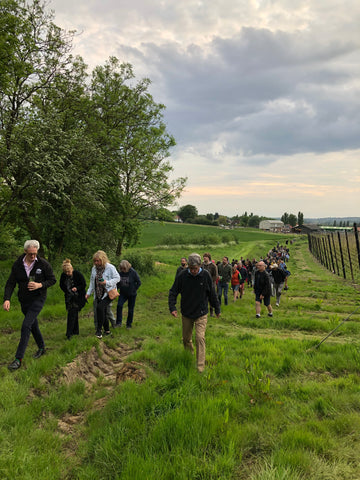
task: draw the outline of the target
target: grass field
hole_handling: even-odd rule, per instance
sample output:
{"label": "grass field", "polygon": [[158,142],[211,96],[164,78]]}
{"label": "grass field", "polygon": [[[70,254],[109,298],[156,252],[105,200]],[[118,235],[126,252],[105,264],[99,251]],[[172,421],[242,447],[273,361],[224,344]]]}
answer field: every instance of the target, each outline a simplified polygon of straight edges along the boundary
{"label": "grass field", "polygon": [[[22,317],[14,297],[10,313],[1,312],[0,363],[0,478],[5,479],[180,479],[303,480],[360,479],[360,381],[359,370],[360,310],[353,314],[360,304],[359,293],[354,287],[328,272],[310,257],[305,239],[298,239],[291,247],[289,290],[284,293],[272,319],[263,314],[259,320],[255,319],[254,297],[250,288],[246,289],[244,298],[223,308],[220,319],[209,318],[207,333],[207,367],[203,374],[197,374],[194,358],[182,347],[180,321],[169,315],[166,298],[180,257],[195,251],[209,250],[217,260],[226,254],[231,258],[260,256],[277,243],[279,236],[253,231],[240,230],[238,243],[209,245],[160,246],[164,228],[191,228],[185,233],[191,238],[201,229],[209,227],[149,224],[145,230],[140,248],[129,250],[151,256],[158,262],[155,276],[143,276],[135,310],[133,330],[115,329],[112,338],[99,342],[94,336],[91,304],[82,311],[79,337],[65,341],[65,310],[63,297],[58,285],[49,290],[49,297],[41,315],[40,324],[48,349],[47,354],[37,360],[31,359],[36,347],[31,338],[22,369],[12,374],[7,369],[19,339]],[[350,315],[349,319],[317,349],[318,342]],[[5,262],[0,271],[1,289],[8,272],[9,262]],[[88,279],[89,264],[80,267]]]}

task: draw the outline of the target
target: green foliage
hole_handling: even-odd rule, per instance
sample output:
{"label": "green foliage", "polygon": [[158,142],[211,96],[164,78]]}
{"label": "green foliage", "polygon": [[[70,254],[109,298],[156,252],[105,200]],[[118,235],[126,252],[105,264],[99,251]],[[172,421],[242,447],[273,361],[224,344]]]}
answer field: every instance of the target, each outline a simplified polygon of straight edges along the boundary
{"label": "green foliage", "polygon": [[270,380],[269,376],[265,374],[260,365],[259,359],[256,359],[253,361],[247,358],[245,361],[245,372],[248,383],[249,389],[247,393],[250,398],[250,403],[254,405],[256,403],[271,399],[270,392]]}
{"label": "green foliage", "polygon": [[297,223],[300,224],[299,221],[303,224],[303,215],[300,211],[297,216],[291,213],[289,215],[286,211],[282,216],[280,220],[284,222],[284,224],[288,224],[292,226],[295,226]]}
{"label": "green foliage", "polygon": [[187,222],[192,219],[196,218],[198,214],[197,208],[195,206],[191,205],[188,204],[179,208],[178,214],[181,219],[183,222]]}
{"label": "green foliage", "polygon": [[155,262],[152,255],[146,252],[138,252],[134,251],[130,252],[126,255],[126,259],[130,262],[133,268],[137,271],[139,275],[155,275]]}
{"label": "green foliage", "polygon": [[6,53],[0,60],[0,224],[8,223],[17,228],[23,228],[31,238],[37,238],[53,258],[67,250],[81,256],[87,256],[94,248],[113,249],[120,256],[123,247],[135,245],[140,235],[140,219],[146,209],[168,207],[178,198],[186,182],[185,178],[168,180],[173,168],[167,158],[176,140],[167,132],[163,117],[164,105],[155,103],[148,90],[151,81],[144,79],[133,85],[134,75],[131,65],[122,63],[112,56],[104,65],[94,68],[89,82],[83,59],[71,56],[73,32],[66,33],[53,23],[53,13],[47,13],[46,6],[38,1],[32,2],[3,0],[0,6],[0,45]]}

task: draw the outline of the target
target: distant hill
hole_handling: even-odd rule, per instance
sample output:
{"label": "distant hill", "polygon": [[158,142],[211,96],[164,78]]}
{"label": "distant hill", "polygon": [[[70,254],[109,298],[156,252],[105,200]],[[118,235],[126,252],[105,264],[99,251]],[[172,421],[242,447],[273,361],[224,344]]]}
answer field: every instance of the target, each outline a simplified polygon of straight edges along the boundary
{"label": "distant hill", "polygon": [[337,224],[338,226],[340,222],[344,223],[349,221],[349,225],[351,226],[355,223],[360,226],[360,217],[325,217],[323,218],[306,218],[304,219],[304,223],[316,224],[321,225],[333,225],[335,220]]}

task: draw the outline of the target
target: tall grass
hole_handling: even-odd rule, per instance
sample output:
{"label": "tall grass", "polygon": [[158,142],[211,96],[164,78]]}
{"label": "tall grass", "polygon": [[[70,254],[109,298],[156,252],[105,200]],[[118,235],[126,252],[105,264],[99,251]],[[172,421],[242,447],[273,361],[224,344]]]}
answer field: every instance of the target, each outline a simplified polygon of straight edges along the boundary
{"label": "tall grass", "polygon": [[[131,381],[117,383],[100,373],[90,388],[82,376],[69,386],[62,381],[62,369],[83,352],[101,348],[94,336],[90,304],[81,312],[80,337],[65,341],[65,310],[62,293],[56,285],[49,290],[49,298],[39,320],[48,348],[48,354],[35,361],[31,356],[36,347],[31,339],[21,370],[9,373],[6,366],[12,358],[19,336],[21,314],[15,298],[10,313],[1,313],[2,333],[0,340],[0,474],[3,479],[208,479],[295,480],[360,479],[358,463],[360,444],[359,314],[354,314],[339,330],[317,349],[320,340],[359,305],[359,294],[352,286],[332,275],[314,261],[307,250],[306,241],[296,241],[291,248],[289,290],[284,293],[272,319],[264,315],[256,321],[253,292],[247,286],[243,299],[224,307],[220,319],[209,318],[207,330],[207,366],[203,374],[197,373],[193,356],[183,349],[181,338],[181,321],[169,315],[166,298],[180,257],[192,253],[186,248],[160,249],[153,238],[146,248],[128,250],[124,255],[137,268],[135,257],[151,256],[161,264],[156,266],[156,275],[142,275],[143,283],[138,294],[132,331],[116,329],[106,344],[116,350],[120,344],[128,344],[135,349],[128,359],[146,371],[146,379],[142,384]],[[277,242],[277,236],[261,235],[247,242],[210,248],[214,258],[262,255]],[[61,429],[61,423],[68,421],[69,430]],[[89,266],[79,266],[87,277]]]}

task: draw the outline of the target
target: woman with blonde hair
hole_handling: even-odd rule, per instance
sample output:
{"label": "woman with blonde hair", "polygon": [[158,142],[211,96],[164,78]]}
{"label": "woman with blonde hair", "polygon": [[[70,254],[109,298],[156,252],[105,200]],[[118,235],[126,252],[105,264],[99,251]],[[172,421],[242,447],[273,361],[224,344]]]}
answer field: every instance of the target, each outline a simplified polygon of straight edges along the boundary
{"label": "woman with blonde hair", "polygon": [[86,284],[84,276],[78,270],[74,270],[70,259],[65,259],[62,264],[63,273],[61,274],[60,281],[60,288],[64,291],[65,297],[65,302],[67,313],[67,323],[66,336],[69,340],[74,335],[79,335],[79,330],[78,313],[84,306],[86,302],[85,296],[86,290]]}
{"label": "woman with blonde hair", "polygon": [[135,303],[137,294],[137,291],[141,284],[141,281],[138,274],[132,267],[130,263],[126,260],[121,260],[119,267],[121,278],[119,285],[120,291],[120,295],[118,300],[116,326],[121,328],[122,322],[122,316],[123,306],[126,301],[128,301],[128,311],[126,327],[129,329],[132,327]]}
{"label": "woman with blonde hair", "polygon": [[85,297],[88,299],[93,292],[94,296],[94,302],[96,306],[97,327],[95,335],[99,338],[102,338],[102,329],[104,329],[104,335],[110,335],[109,321],[106,315],[106,310],[108,306],[112,301],[109,296],[110,291],[117,288],[117,284],[120,280],[120,276],[115,266],[109,263],[109,259],[104,251],[98,250],[93,256],[93,261],[94,265],[92,268],[89,287]]}

